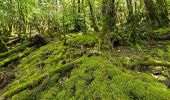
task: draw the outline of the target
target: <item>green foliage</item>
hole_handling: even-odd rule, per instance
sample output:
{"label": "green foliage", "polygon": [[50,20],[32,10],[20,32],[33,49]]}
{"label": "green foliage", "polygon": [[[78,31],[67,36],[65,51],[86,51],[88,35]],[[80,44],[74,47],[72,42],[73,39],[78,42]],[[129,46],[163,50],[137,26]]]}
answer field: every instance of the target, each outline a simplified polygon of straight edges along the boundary
{"label": "green foliage", "polygon": [[170,28],[160,28],[156,30],[153,32],[160,33],[164,34],[170,32]]}
{"label": "green foliage", "polygon": [[[165,2],[167,0],[156,0],[156,2],[152,0],[82,0],[1,0],[0,3],[0,47],[4,53],[0,53],[0,67],[5,67],[6,65],[15,67],[16,72],[15,75],[15,79],[2,90],[1,97],[8,97],[4,99],[21,100],[36,100],[47,99],[56,100],[60,99],[66,100],[70,99],[75,100],[82,100],[86,99],[95,100],[101,99],[108,100],[139,100],[168,100],[170,97],[170,90],[147,73],[140,73],[139,70],[131,71],[127,70],[126,67],[131,67],[131,65],[141,63],[146,60],[149,67],[153,66],[155,62],[162,67],[169,66],[170,56],[170,47],[163,47],[162,44],[154,48],[155,44],[146,46],[142,44],[146,44],[143,40],[169,37],[170,28],[163,28],[164,26],[168,27],[169,22],[168,15],[169,7],[163,5],[168,5],[169,1]],[[25,48],[31,45],[29,42],[17,47],[8,47],[13,49],[7,51],[8,48],[6,44],[11,38],[18,37],[30,37],[37,33],[42,34],[48,37],[59,39],[59,41],[51,43],[38,49],[33,52],[33,48],[29,49]],[[118,47],[114,48],[112,53],[106,51],[100,55],[90,55],[87,50],[96,49],[92,47],[97,47],[106,49],[118,45],[128,44],[138,42],[135,46],[135,51],[125,51],[127,55],[123,55],[124,52]],[[161,75],[169,77],[168,68],[161,72]],[[141,69],[148,66],[140,66],[136,69]],[[16,59],[21,59],[16,65]],[[60,40],[64,40],[64,46]],[[119,56],[114,56],[111,54],[114,53]],[[83,52],[87,53],[82,57]],[[147,54],[145,58],[143,54]],[[100,53],[94,50],[94,52]]]}

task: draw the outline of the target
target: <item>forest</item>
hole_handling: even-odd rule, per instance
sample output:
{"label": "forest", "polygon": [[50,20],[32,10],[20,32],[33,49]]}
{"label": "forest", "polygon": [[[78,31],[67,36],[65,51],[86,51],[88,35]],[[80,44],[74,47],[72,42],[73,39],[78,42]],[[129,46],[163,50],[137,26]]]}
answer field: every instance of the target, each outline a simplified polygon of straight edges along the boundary
{"label": "forest", "polygon": [[170,96],[170,0],[0,0],[0,100],[169,100]]}

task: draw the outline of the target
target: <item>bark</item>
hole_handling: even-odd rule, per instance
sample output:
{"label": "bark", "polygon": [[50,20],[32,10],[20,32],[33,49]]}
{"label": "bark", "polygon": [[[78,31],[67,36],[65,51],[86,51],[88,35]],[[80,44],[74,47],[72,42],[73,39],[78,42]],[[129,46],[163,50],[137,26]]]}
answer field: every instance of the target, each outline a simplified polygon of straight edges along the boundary
{"label": "bark", "polygon": [[133,11],[134,13],[133,9],[132,0],[126,0],[128,11],[128,17],[127,22],[130,23],[133,21]]}
{"label": "bark", "polygon": [[[79,20],[76,18],[79,17],[80,10],[80,4],[79,6],[78,10],[79,9],[78,11],[79,13],[77,13],[76,9],[77,11],[76,7],[76,3],[75,0],[72,0],[72,2],[73,8],[72,6],[73,14],[72,12],[74,23],[74,30],[72,31],[77,32],[78,32],[82,29],[81,28],[79,24]],[[79,0],[79,2],[80,2],[80,1]]]}
{"label": "bark", "polygon": [[106,11],[106,15],[102,15],[105,16],[106,16],[105,19],[104,32],[107,32],[105,33],[113,31],[115,27],[116,23],[116,15],[115,4],[115,0],[109,0],[107,4]]}
{"label": "bark", "polygon": [[166,1],[164,0],[156,0],[156,2],[155,4],[153,0],[144,0],[146,10],[148,14],[149,18],[154,26],[161,27],[167,27],[170,21],[168,17],[166,5]]}
{"label": "bark", "polygon": [[83,16],[83,27],[84,25],[83,32],[84,34],[88,34],[87,33],[86,20],[86,13],[85,2],[86,1],[82,0],[82,4]]}
{"label": "bark", "polygon": [[92,4],[90,0],[88,0],[89,7],[91,16],[91,18],[93,25],[95,31],[98,32],[99,30],[97,25],[97,21],[96,14],[95,15],[94,10]]}
{"label": "bark", "polygon": [[168,17],[168,11],[166,7],[166,1],[164,0],[156,0],[157,7],[158,9],[157,8],[158,12],[157,10],[159,17],[160,22],[161,20],[161,24],[164,28],[164,25],[166,27],[169,23],[170,21]]}
{"label": "bark", "polygon": [[7,42],[7,43],[5,44],[9,46],[14,45],[22,41],[22,38],[18,37],[18,38],[13,39]]}
{"label": "bark", "polygon": [[149,18],[153,21],[157,20],[155,9],[155,6],[153,1],[151,0],[144,0],[146,10],[149,16]]}
{"label": "bark", "polygon": [[82,12],[81,11],[81,9],[80,0],[78,0],[78,13]]}

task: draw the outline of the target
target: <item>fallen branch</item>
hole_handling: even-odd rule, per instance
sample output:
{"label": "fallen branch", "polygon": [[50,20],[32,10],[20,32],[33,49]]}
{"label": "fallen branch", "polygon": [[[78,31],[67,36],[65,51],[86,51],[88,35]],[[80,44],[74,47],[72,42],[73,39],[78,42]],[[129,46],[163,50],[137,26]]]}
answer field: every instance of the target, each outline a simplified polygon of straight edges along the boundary
{"label": "fallen branch", "polygon": [[13,45],[17,44],[17,43],[22,41],[23,39],[20,37],[13,39],[7,42],[6,45],[10,46]]}
{"label": "fallen branch", "polygon": [[130,64],[131,68],[131,69],[135,69],[136,66],[148,66],[146,67],[151,66],[162,66],[170,68],[170,62],[165,61],[161,61],[149,58],[148,60],[141,62],[131,65]]}
{"label": "fallen branch", "polygon": [[0,58],[9,56],[10,55],[13,53],[18,52],[22,50],[31,45],[31,43],[29,42],[27,43],[26,43],[22,45],[11,50],[7,52],[0,54]]}
{"label": "fallen branch", "polygon": [[71,62],[63,65],[61,67],[57,67],[54,69],[50,70],[44,74],[39,75],[39,76],[32,80],[27,82],[22,85],[18,85],[20,86],[14,88],[14,89],[9,90],[0,96],[0,100],[2,98],[9,98],[16,94],[17,94],[22,91],[32,86],[33,84],[34,86],[37,82],[37,84],[41,82],[42,82],[43,79],[49,75],[51,75],[55,73],[61,73],[63,74],[70,71],[71,70],[76,66],[73,65],[78,64],[81,62],[81,59],[77,59],[77,60]]}
{"label": "fallen branch", "polygon": [[20,58],[21,58],[27,55],[35,49],[32,48],[30,49],[29,49],[25,51],[22,53],[20,53],[16,55],[9,57],[6,59],[0,62],[0,67],[3,67],[8,64],[19,59]]}
{"label": "fallen branch", "polygon": [[36,35],[32,37],[31,37],[30,41],[29,41],[26,43],[20,46],[8,51],[9,52],[7,52],[0,54],[0,58],[5,57],[7,57],[13,53],[15,53],[23,50],[27,47],[34,46],[35,45],[39,47],[47,44],[48,43],[50,42],[42,36],[38,34]]}

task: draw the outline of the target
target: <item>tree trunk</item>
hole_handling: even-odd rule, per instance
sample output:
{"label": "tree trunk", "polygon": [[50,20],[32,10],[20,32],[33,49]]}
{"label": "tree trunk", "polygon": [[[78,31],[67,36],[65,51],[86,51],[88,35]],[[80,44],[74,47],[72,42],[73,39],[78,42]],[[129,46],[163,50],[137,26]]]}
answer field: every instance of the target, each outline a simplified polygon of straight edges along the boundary
{"label": "tree trunk", "polygon": [[[104,6],[102,7],[107,7],[102,9],[104,10],[102,11],[107,11],[102,13],[105,15],[102,15],[106,17],[105,18],[104,20],[105,20],[104,24],[105,22],[104,29],[103,28],[104,32],[107,32],[105,33],[113,31],[115,29],[116,21],[116,17],[115,4],[115,0],[110,0],[106,3],[102,5]],[[106,6],[103,5],[107,4]],[[105,1],[107,0],[102,0]]]}
{"label": "tree trunk", "polygon": [[[80,14],[80,0],[78,0],[78,10],[76,9],[76,3],[75,0],[72,0],[72,5],[73,7],[72,8],[73,21],[75,21],[73,22],[74,23],[74,32],[79,32],[81,30],[81,27],[80,28],[79,19],[77,17],[79,17],[79,14]],[[78,11],[78,12],[77,12]]]}
{"label": "tree trunk", "polygon": [[95,15],[94,10],[92,4],[90,0],[88,0],[89,7],[91,16],[91,18],[93,25],[95,31],[98,32],[99,30],[97,25],[97,21],[96,14]]}
{"label": "tree trunk", "polygon": [[83,33],[86,34],[87,33],[86,20],[86,13],[85,2],[86,1],[82,0],[82,4],[83,16]]}
{"label": "tree trunk", "polygon": [[153,25],[160,26],[160,22],[158,21],[158,17],[156,13],[156,10],[155,5],[153,1],[154,0],[144,0],[146,10],[148,14],[148,16],[150,20]]}
{"label": "tree trunk", "polygon": [[166,6],[166,1],[164,0],[156,0],[157,7],[158,9],[157,10],[159,18],[160,22],[161,20],[161,24],[163,27],[167,27],[170,21],[168,17],[168,12]]}
{"label": "tree trunk", "polygon": [[127,22],[130,23],[133,21],[134,13],[133,9],[132,0],[126,0],[128,11],[128,17]]}
{"label": "tree trunk", "polygon": [[166,1],[164,0],[156,0],[156,5],[153,0],[144,0],[145,5],[147,13],[148,13],[149,17],[149,18],[151,21],[151,22],[154,26],[161,27],[167,27],[170,21],[168,17],[166,5]]}

